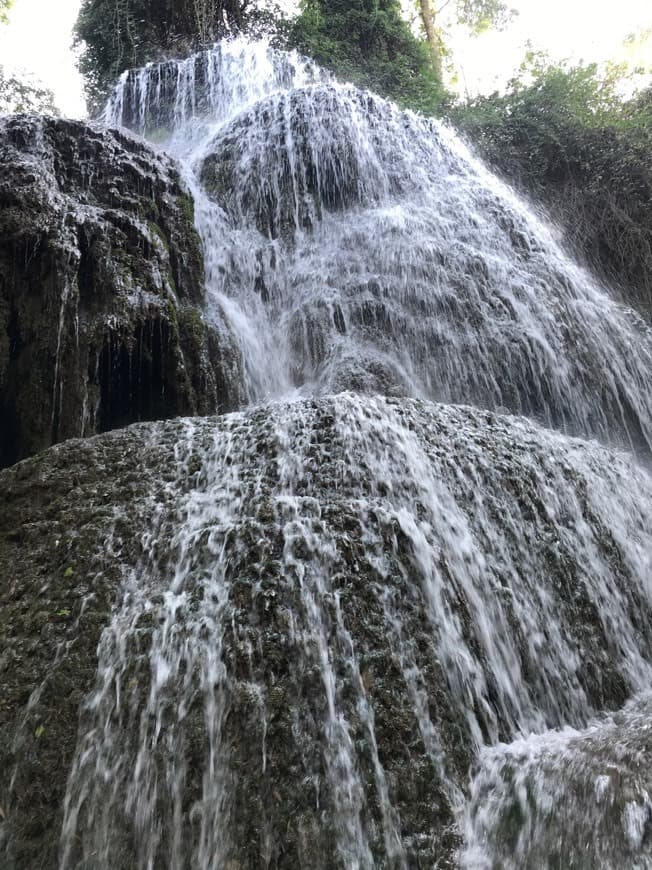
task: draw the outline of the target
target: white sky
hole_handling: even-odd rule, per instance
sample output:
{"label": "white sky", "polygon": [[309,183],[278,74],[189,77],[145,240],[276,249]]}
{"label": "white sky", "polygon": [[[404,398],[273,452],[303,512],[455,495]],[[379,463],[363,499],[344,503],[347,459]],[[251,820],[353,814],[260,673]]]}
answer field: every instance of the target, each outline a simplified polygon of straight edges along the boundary
{"label": "white sky", "polygon": [[[547,50],[554,60],[571,59],[584,62],[616,60],[622,57],[622,43],[629,34],[652,27],[652,0],[548,0],[506,0],[519,14],[504,32],[488,32],[480,37],[456,43],[453,48],[461,79],[460,86],[473,94],[480,92],[488,93],[504,84],[512,75],[523,59],[528,41],[532,43],[533,48]],[[652,56],[647,61],[652,64]]]}
{"label": "white sky", "polygon": [[[456,61],[462,73],[460,84],[472,93],[492,90],[508,79],[523,58],[526,40],[530,40],[534,47],[548,50],[554,59],[571,58],[588,61],[609,59],[617,56],[623,40],[632,31],[652,26],[652,0],[531,0],[511,0],[510,4],[520,14],[504,33],[489,33],[477,38],[458,39],[454,45]],[[25,70],[33,74],[54,92],[56,103],[63,112],[71,116],[84,116],[81,78],[76,71],[71,44],[71,30],[77,15],[80,0],[16,0],[8,27],[0,27],[0,64],[8,68]]]}
{"label": "white sky", "polygon": [[54,92],[55,103],[62,112],[73,117],[82,117],[85,113],[85,106],[82,94],[82,80],[76,70],[74,57],[71,46],[73,26],[79,10],[80,0],[16,0],[10,15],[9,27],[0,25],[0,65],[8,69],[28,71]]}

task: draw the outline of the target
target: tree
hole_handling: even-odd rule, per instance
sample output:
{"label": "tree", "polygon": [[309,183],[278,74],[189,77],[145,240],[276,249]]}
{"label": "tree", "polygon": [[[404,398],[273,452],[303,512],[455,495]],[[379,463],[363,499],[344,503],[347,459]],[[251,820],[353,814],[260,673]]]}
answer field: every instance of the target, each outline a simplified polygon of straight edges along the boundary
{"label": "tree", "polygon": [[500,28],[506,25],[515,13],[503,0],[445,0],[439,7],[435,7],[431,0],[417,0],[417,7],[422,26],[428,43],[432,66],[438,79],[442,81],[443,55],[445,54],[446,30],[450,23],[467,26],[474,34],[483,32],[491,27]]}
{"label": "tree", "polygon": [[441,41],[435,23],[435,13],[432,5],[431,0],[418,0],[418,3],[421,19],[428,43],[433,70],[439,81],[442,81],[442,62]]}
{"label": "tree", "polygon": [[623,62],[632,75],[647,75],[652,74],[652,26],[647,29],[629,34],[624,41],[621,52]]}
{"label": "tree", "polygon": [[182,54],[209,45],[227,33],[236,32],[242,29],[253,5],[249,0],[83,0],[75,27],[75,42],[81,47],[80,70],[85,78],[87,95],[92,106],[97,107],[103,100],[109,88],[123,70],[161,59],[172,54]]}
{"label": "tree", "polygon": [[303,0],[300,14],[294,23],[290,38],[291,44],[343,79],[376,91],[402,105],[430,113],[436,109],[443,97],[443,91],[430,63],[426,44],[417,39],[402,16],[399,0]]}
{"label": "tree", "polygon": [[14,73],[7,75],[0,65],[0,114],[26,113],[59,114],[55,106],[53,93],[39,82],[26,76],[19,76]]}
{"label": "tree", "polygon": [[610,282],[622,287],[627,299],[652,318],[652,94],[652,86],[624,100],[620,94],[630,91],[628,78],[623,81],[624,66],[611,64],[601,68],[595,65],[571,67],[550,63],[543,54],[530,52],[517,77],[511,82],[506,93],[480,97],[452,110],[450,119],[474,142],[488,162],[538,201],[544,202],[565,231],[568,242]]}
{"label": "tree", "polygon": [[[58,114],[52,92],[41,83],[26,75],[20,75],[13,73],[8,74],[0,64],[0,114],[21,113],[35,113]],[[14,0],[0,0],[0,24],[8,24],[8,13],[13,4]]]}

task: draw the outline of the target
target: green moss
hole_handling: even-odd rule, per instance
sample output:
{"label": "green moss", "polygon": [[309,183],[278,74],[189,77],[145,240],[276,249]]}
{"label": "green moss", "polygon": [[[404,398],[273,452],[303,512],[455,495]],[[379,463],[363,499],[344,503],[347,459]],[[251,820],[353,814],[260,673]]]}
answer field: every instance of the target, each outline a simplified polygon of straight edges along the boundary
{"label": "green moss", "polygon": [[206,337],[206,325],[199,310],[193,307],[184,307],[177,312],[179,328],[184,334],[191,335],[195,341],[203,343]]}
{"label": "green moss", "polygon": [[180,332],[178,310],[176,305],[173,299],[169,298],[168,299],[166,304],[167,318],[170,328],[171,336],[176,344],[178,341]]}
{"label": "green moss", "polygon": [[202,176],[202,181],[208,191],[216,198],[221,199],[225,197],[233,185],[233,162],[228,153],[220,152],[220,154],[211,155],[204,165]]}
{"label": "green moss", "polygon": [[304,0],[301,13],[293,23],[290,38],[291,45],[334,72],[340,79],[374,91],[397,102],[401,106],[431,114],[437,111],[447,96],[433,69],[426,44],[415,37],[404,18],[398,0],[359,0],[355,3],[344,3],[340,0]]}
{"label": "green moss", "polygon": [[186,192],[179,194],[178,201],[180,209],[186,221],[194,228],[195,215],[194,202],[192,196]]}
{"label": "green moss", "polygon": [[149,229],[152,236],[156,237],[160,240],[169,255],[170,248],[168,240],[165,234],[158,224],[148,219],[147,224]]}

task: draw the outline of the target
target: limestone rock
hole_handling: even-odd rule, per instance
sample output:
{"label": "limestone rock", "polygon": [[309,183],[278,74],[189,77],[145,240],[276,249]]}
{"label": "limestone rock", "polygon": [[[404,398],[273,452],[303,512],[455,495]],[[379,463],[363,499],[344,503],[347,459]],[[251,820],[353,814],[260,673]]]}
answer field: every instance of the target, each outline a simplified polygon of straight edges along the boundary
{"label": "limestone rock", "polygon": [[68,438],[93,434],[136,421],[234,408],[239,400],[239,355],[229,329],[208,327],[199,311],[203,296],[203,261],[193,222],[193,203],[171,161],[133,138],[72,121],[19,116],[2,120],[0,132],[0,467]]}
{"label": "limestone rock", "polygon": [[[652,678],[650,577],[652,479],[619,454],[538,428],[526,421],[462,407],[345,394],[213,417],[150,423],[58,446],[0,473],[0,683],[0,805],[3,809],[0,863],[6,868],[53,867],[217,866],[299,868],[453,867],[470,767],[485,745],[565,725],[583,729],[591,718],[619,707]],[[595,808],[596,830],[602,838],[623,838],[620,826],[599,828],[603,809]]]}

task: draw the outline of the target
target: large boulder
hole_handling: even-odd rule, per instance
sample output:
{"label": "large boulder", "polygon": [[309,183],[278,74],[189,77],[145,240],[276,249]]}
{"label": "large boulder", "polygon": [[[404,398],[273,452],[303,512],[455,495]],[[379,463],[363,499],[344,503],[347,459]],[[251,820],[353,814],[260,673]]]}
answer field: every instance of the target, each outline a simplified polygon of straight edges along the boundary
{"label": "large boulder", "polygon": [[[202,164],[201,179],[208,192],[239,220],[248,219],[254,222],[261,232],[273,238],[292,236],[295,230],[313,227],[327,212],[349,209],[356,206],[378,204],[389,196],[414,192],[424,180],[422,169],[404,147],[401,138],[406,132],[423,136],[423,126],[388,103],[354,88],[321,83],[274,94],[253,104],[218,132]],[[436,169],[441,164],[443,156],[434,140],[424,146]]]}
{"label": "large boulder", "polygon": [[[464,408],[346,395],[220,416],[151,423],[55,447],[0,474],[0,651],[0,862],[5,868],[266,867],[330,870],[337,867],[447,867],[455,862],[470,767],[485,745],[564,725],[581,728],[602,711],[616,709],[652,680],[652,479],[618,454],[537,428],[525,421]],[[622,837],[608,810],[595,836]]]}
{"label": "large boulder", "polygon": [[193,204],[172,161],[131,137],[66,120],[19,116],[0,122],[0,466],[5,466],[63,439],[96,433],[136,421],[233,408],[239,401],[239,353],[226,324],[208,327],[201,314],[204,280],[202,254],[193,223]]}

